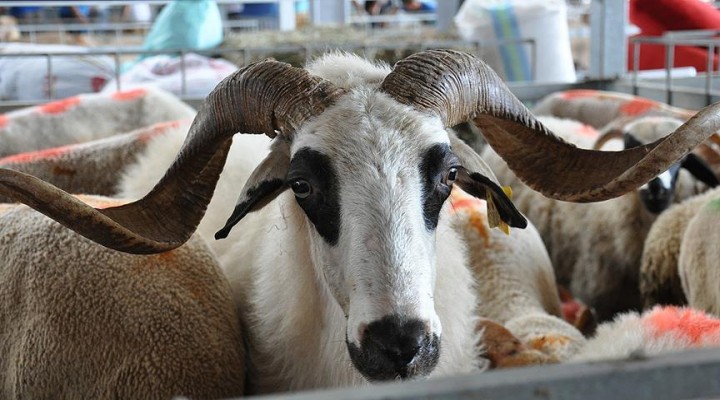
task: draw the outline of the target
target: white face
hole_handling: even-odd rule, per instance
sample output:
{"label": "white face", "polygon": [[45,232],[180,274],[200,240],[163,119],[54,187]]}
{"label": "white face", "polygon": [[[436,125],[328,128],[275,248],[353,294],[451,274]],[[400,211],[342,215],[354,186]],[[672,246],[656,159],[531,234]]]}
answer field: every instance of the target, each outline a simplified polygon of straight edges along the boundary
{"label": "white face", "polygon": [[[355,365],[369,379],[389,379],[429,374],[436,362],[442,329],[434,307],[433,296],[435,280],[435,227],[445,196],[446,171],[458,162],[448,150],[448,137],[439,119],[418,113],[391,100],[382,94],[352,93],[299,132],[292,146],[292,160],[287,181],[299,183],[291,186],[319,236],[320,249],[316,249],[321,274],[347,317],[347,343]],[[391,355],[385,364],[377,362],[377,352]],[[368,357],[373,359],[373,365],[365,365]]]}

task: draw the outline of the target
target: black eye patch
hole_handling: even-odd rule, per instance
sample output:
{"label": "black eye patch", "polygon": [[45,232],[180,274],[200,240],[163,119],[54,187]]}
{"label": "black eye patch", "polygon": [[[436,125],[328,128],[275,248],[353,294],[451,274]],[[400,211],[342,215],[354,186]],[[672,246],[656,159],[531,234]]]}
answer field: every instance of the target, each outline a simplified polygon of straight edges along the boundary
{"label": "black eye patch", "polygon": [[288,187],[298,180],[306,181],[312,188],[312,192],[305,198],[296,198],[298,203],[321,236],[330,245],[336,245],[339,239],[340,227],[340,213],[339,190],[336,173],[328,156],[315,150],[307,148],[302,148],[294,156],[291,161],[285,185]]}
{"label": "black eye patch", "polygon": [[448,169],[459,164],[459,163],[447,144],[436,144],[429,148],[423,155],[419,168],[421,177],[423,184],[423,195],[422,202],[425,225],[428,231],[436,229],[439,219],[439,214],[443,204],[448,197],[450,193],[451,188],[441,183],[442,179]]}

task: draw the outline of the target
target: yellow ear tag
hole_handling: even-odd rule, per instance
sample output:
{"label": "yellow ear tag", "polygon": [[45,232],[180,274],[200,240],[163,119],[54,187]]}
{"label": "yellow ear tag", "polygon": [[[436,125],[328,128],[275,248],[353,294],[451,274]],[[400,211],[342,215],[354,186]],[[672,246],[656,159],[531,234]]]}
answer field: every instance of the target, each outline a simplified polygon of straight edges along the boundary
{"label": "yellow ear tag", "polygon": [[[492,228],[496,227],[509,236],[509,226],[502,220],[495,204],[492,192],[488,189],[486,192],[487,212],[488,218],[488,225]],[[505,191],[505,188],[502,189]]]}
{"label": "yellow ear tag", "polygon": [[511,200],[512,200],[513,194],[513,192],[510,186],[503,186],[501,187],[506,196]]}

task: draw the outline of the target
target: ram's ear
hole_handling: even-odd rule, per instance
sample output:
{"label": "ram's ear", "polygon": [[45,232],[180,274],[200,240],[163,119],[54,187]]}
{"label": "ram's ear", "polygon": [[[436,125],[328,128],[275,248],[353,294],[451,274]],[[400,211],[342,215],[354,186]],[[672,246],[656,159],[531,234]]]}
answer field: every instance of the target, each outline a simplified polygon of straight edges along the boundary
{"label": "ram's ear", "polygon": [[273,143],[270,153],[255,169],[244,186],[234,209],[225,226],[215,234],[215,239],[221,239],[227,237],[233,227],[248,213],[262,208],[275,198],[286,189],[285,180],[290,162],[290,143],[278,137]]}
{"label": "ram's ear", "polygon": [[712,188],[717,187],[720,183],[717,176],[715,174],[705,162],[700,157],[690,152],[683,160],[680,167],[684,168],[694,176],[698,180]]}
{"label": "ram's ear", "polygon": [[459,187],[469,194],[487,201],[488,215],[488,222],[491,227],[498,227],[506,233],[508,233],[508,226],[519,228],[523,228],[527,227],[527,221],[523,215],[517,210],[511,200],[512,193],[508,187],[505,188],[501,187],[487,177],[479,173],[469,171],[464,168],[460,168],[458,172],[458,176],[455,182]]}
{"label": "ram's ear", "polygon": [[480,156],[469,146],[457,137],[453,132],[449,132],[450,144],[453,152],[460,160],[463,167],[458,172],[458,177],[455,182],[459,187],[469,194],[487,201],[488,213],[488,222],[490,227],[498,227],[506,233],[510,232],[508,226],[523,228],[527,227],[527,221],[524,217],[515,207],[510,198],[511,193],[509,188],[502,188],[496,183],[497,179],[492,171]]}

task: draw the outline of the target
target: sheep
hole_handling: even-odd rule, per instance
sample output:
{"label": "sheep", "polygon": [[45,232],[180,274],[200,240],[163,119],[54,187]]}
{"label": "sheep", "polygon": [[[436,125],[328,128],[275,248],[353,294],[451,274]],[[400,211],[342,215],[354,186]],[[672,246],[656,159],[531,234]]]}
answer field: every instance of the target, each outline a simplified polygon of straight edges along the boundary
{"label": "sheep", "polygon": [[194,117],[196,111],[172,95],[157,89],[147,88],[109,94],[89,94],[76,96],[37,106],[13,111],[0,116],[0,157],[31,151],[84,142],[109,136],[121,132],[127,132],[156,123]]}
{"label": "sheep", "polygon": [[641,313],[634,311],[620,314],[612,320],[600,325],[595,336],[587,341],[583,348],[571,357],[569,362],[583,362],[613,359],[627,359],[650,356],[671,352],[696,348],[716,347],[720,346],[720,320],[699,310],[686,307],[664,306],[656,306]]}
{"label": "sheep", "polygon": [[690,306],[720,316],[720,290],[718,286],[718,272],[720,264],[717,247],[720,234],[717,223],[720,212],[720,192],[714,191],[712,196],[703,206],[698,209],[697,213],[689,222],[682,238],[678,260],[678,270],[684,292]]}
{"label": "sheep", "polygon": [[[718,182],[714,175],[692,154],[638,190],[608,201],[591,204],[581,204],[561,202],[546,198],[526,188],[491,149],[486,149],[482,155],[501,181],[516,187],[515,203],[538,228],[551,257],[559,284],[570,289],[573,294],[595,310],[600,321],[608,320],[618,312],[641,309],[642,304],[639,287],[639,272],[644,240],[656,216],[672,203],[696,194],[702,187],[678,168],[682,165],[710,186],[716,186]],[[665,117],[643,117],[627,125],[624,137],[626,149],[661,138],[681,125],[681,121]],[[583,148],[590,148],[593,141],[599,144],[618,133],[610,131],[606,136],[599,136],[580,124],[573,128],[571,122],[550,117],[538,117],[555,132],[564,132],[566,138]],[[604,150],[621,150],[620,140],[610,140],[603,145]]]}
{"label": "sheep", "polygon": [[[24,205],[0,204],[0,354],[0,398],[168,398],[179,395],[201,398],[215,398],[237,396],[243,394],[245,369],[243,339],[228,285],[212,253],[202,239],[193,236],[185,245],[166,253],[149,256],[132,255],[111,250],[83,238]],[[117,199],[85,195],[81,200],[95,206],[113,206],[123,203]]]}
{"label": "sheep", "polygon": [[[116,250],[137,253],[158,253],[181,246],[196,229],[204,238],[222,224],[221,210],[235,209],[215,238],[230,238],[212,245],[228,278],[247,335],[249,371],[246,385],[250,393],[364,384],[381,380],[418,378],[477,370],[475,317],[477,298],[461,235],[452,227],[447,198],[454,186],[487,201],[487,220],[491,226],[524,228],[527,224],[480,157],[445,129],[472,119],[489,143],[530,187],[552,197],[572,201],[597,201],[615,197],[638,186],[664,170],[715,131],[717,104],[707,108],[672,134],[656,142],[620,152],[582,151],[557,138],[535,119],[482,61],[461,52],[431,49],[408,57],[391,69],[353,56],[329,55],[304,70],[271,60],[248,65],[226,79],[207,98],[171,166],[150,192],[130,204],[98,210],[37,179],[12,170],[0,169],[0,193],[25,203],[93,241]],[[151,179],[162,154],[151,154],[152,142],[146,151],[154,157],[141,179]],[[262,138],[233,137],[236,132],[275,135],[270,144]],[[246,182],[236,203],[230,198],[237,181]],[[265,156],[253,170],[241,164]],[[598,174],[596,165],[609,165]]]}
{"label": "sheep", "polygon": [[619,92],[578,89],[552,93],[540,100],[533,108],[533,113],[538,116],[551,116],[559,118],[580,121],[598,129],[604,128],[614,121],[621,120],[628,122],[627,118],[634,119],[644,116],[666,116],[686,120],[694,115],[693,111],[667,105],[650,99]]}
{"label": "sheep", "polygon": [[716,227],[712,225],[716,219],[716,206],[720,197],[720,190],[714,189],[673,206],[657,220],[648,234],[642,258],[640,274],[641,280],[641,289],[645,306],[649,307],[655,304],[687,305],[718,315],[720,308],[717,301],[718,291],[712,276],[717,267],[717,259],[713,258],[713,252],[716,245]]}
{"label": "sheep", "polygon": [[[553,93],[540,100],[533,109],[534,114],[540,116],[549,116],[580,121],[603,131],[620,128],[638,118],[645,116],[665,116],[685,121],[694,115],[695,111],[672,106],[649,99],[618,92],[579,89]],[[696,147],[693,151],[705,161],[717,176],[720,176],[720,134],[716,133],[705,142]]]}
{"label": "sheep", "polygon": [[645,240],[640,267],[640,290],[644,308],[649,308],[657,304],[670,305],[687,305],[687,300],[678,270],[678,262],[682,241],[689,223],[702,207],[711,199],[717,196],[717,188],[687,199],[679,204],[675,204],[659,216],[650,229]]}
{"label": "sheep", "polygon": [[[111,196],[116,195],[118,182],[124,168],[135,160],[135,156],[141,152],[152,138],[161,135],[166,135],[172,132],[187,132],[190,120],[177,120],[154,124],[131,132],[89,142],[13,155],[0,159],[0,168],[12,169],[32,175],[51,183],[67,192]],[[0,196],[0,203],[9,201]]]}
{"label": "sheep", "polygon": [[456,214],[452,222],[468,244],[469,263],[478,288],[478,315],[500,324],[529,349],[538,350],[555,362],[565,361],[585,344],[585,340],[579,331],[562,319],[561,306],[552,265],[541,238],[531,222],[526,229],[513,232],[512,236],[504,235],[500,231],[488,229],[486,203],[455,188],[450,195],[451,212]]}

